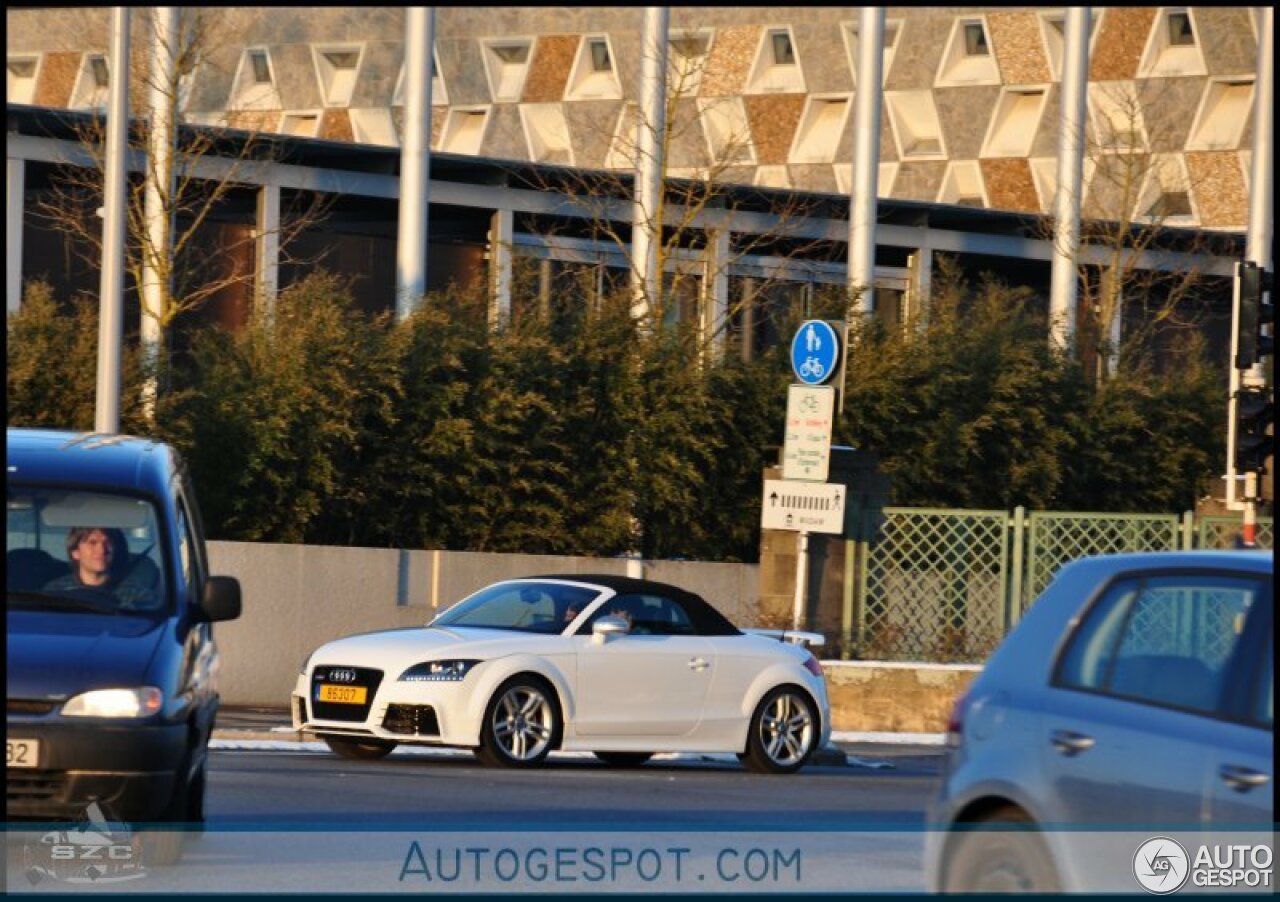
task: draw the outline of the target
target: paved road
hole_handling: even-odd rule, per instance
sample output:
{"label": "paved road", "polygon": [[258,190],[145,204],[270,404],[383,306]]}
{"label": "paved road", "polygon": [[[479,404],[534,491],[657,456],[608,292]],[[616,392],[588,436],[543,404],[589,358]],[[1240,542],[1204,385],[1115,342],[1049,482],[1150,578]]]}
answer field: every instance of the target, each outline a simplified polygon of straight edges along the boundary
{"label": "paved road", "polygon": [[407,826],[433,822],[446,812],[452,824],[489,828],[526,824],[547,827],[608,823],[645,824],[656,827],[724,827],[727,823],[754,828],[795,828],[798,817],[809,827],[851,828],[875,824],[912,825],[923,823],[925,806],[936,785],[938,759],[935,751],[914,749],[856,749],[869,766],[807,767],[797,775],[778,777],[750,774],[733,762],[653,762],[634,770],[610,768],[587,759],[552,760],[539,770],[517,771],[484,768],[466,756],[427,758],[396,754],[377,762],[351,762],[319,751],[213,751],[209,778],[208,813],[211,823],[264,824],[318,821],[354,824]]}

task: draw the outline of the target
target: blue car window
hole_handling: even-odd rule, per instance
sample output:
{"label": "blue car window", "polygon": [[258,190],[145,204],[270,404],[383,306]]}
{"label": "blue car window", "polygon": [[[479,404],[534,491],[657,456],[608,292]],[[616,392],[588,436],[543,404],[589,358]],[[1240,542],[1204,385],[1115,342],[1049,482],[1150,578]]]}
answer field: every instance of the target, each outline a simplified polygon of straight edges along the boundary
{"label": "blue car window", "polygon": [[1253,581],[1208,575],[1160,576],[1116,582],[1098,602],[1067,647],[1057,673],[1057,684],[1102,692],[1119,697],[1209,713],[1218,709],[1228,665],[1242,635],[1246,616],[1259,591]]}

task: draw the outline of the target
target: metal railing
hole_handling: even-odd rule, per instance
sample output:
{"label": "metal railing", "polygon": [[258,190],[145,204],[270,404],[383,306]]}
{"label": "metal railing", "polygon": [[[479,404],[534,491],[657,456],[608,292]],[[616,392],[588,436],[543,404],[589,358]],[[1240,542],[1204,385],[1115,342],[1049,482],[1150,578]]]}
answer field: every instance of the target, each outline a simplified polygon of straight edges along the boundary
{"label": "metal railing", "polygon": [[[1033,511],[1018,507],[1013,512],[895,508],[868,511],[858,535],[871,538],[846,541],[855,570],[852,604],[846,603],[841,623],[841,656],[880,660],[979,662],[985,659],[1051,580],[1061,565],[1080,556],[1120,552],[1233,547],[1240,530],[1239,517],[1094,513]],[[1258,519],[1256,547],[1273,548],[1273,521]]]}

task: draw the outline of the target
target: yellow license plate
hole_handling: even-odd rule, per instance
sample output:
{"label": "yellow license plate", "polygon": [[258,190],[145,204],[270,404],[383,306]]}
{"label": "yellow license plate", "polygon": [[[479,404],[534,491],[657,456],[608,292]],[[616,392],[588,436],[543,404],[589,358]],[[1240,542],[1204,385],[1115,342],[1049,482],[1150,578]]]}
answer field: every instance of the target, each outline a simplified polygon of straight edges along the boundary
{"label": "yellow license plate", "polygon": [[367,687],[361,687],[330,685],[323,685],[319,687],[318,701],[347,704],[365,704],[367,697]]}

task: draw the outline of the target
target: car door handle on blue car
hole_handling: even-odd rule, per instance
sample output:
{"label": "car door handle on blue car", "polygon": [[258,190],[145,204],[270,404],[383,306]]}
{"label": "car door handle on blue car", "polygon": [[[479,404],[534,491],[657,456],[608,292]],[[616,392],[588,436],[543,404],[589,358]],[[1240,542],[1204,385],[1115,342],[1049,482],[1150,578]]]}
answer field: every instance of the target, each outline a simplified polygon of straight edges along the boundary
{"label": "car door handle on blue car", "polygon": [[1058,751],[1069,757],[1092,748],[1096,741],[1090,736],[1065,730],[1054,730],[1051,735],[1051,742]]}
{"label": "car door handle on blue car", "polygon": [[1219,776],[1224,782],[1238,792],[1246,792],[1256,787],[1266,784],[1270,779],[1269,775],[1246,767],[1231,765],[1224,765],[1219,770]]}

